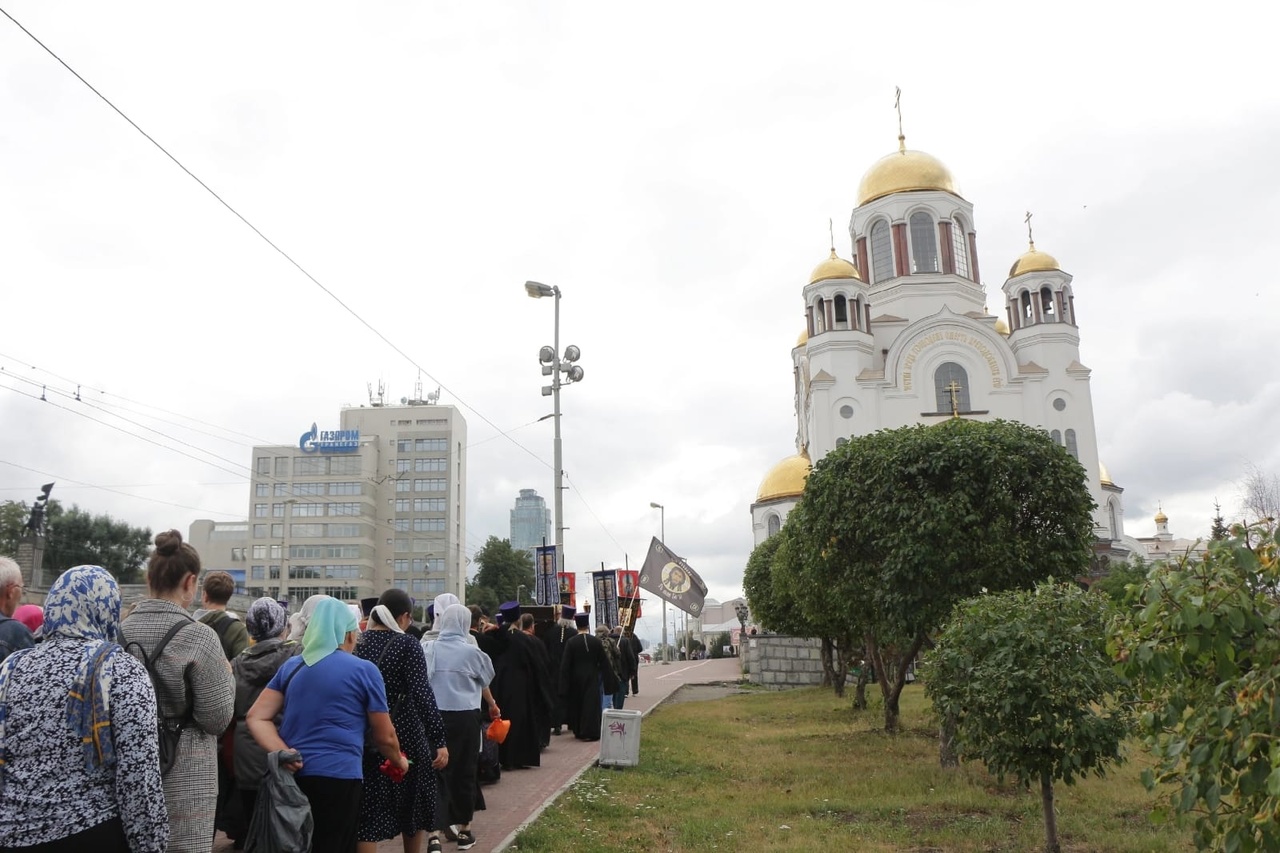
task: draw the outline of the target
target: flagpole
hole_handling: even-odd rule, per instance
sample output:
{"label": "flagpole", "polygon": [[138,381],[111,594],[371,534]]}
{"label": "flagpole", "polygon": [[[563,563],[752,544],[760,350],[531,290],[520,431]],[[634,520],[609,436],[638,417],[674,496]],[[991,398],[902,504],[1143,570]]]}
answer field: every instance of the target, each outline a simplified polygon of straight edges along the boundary
{"label": "flagpole", "polygon": [[[667,603],[665,597],[659,596],[662,600],[662,664],[667,666],[670,662],[670,651],[668,645],[667,620]],[[664,505],[652,501],[650,507],[660,509],[660,542],[665,550],[665,509]]]}

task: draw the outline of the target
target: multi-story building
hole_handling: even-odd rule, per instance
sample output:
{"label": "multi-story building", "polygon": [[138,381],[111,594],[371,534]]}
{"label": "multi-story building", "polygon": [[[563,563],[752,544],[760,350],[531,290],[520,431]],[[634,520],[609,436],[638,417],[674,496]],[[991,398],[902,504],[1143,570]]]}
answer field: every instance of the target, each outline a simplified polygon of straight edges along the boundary
{"label": "multi-story building", "polygon": [[554,542],[551,535],[551,514],[544,499],[533,489],[521,489],[510,514],[510,541],[513,549],[527,551],[532,554],[535,547]]}
{"label": "multi-story building", "polygon": [[422,600],[447,591],[462,596],[465,579],[465,533],[466,423],[457,409],[451,406],[413,402],[400,406],[374,405],[342,408],[337,429],[323,430],[315,423],[303,431],[296,444],[254,447],[247,530],[240,546],[202,542],[199,536],[209,522],[195,522],[191,539],[196,548],[243,547],[247,555],[246,594],[287,599],[296,606],[313,594],[326,594],[349,601],[376,595],[392,585],[405,590]]}

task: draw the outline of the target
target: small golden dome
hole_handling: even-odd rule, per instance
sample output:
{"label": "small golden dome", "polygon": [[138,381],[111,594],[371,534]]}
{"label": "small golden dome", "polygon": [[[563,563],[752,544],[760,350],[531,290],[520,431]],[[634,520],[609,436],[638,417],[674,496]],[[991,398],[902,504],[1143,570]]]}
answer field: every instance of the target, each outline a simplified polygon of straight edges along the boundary
{"label": "small golden dome", "polygon": [[1099,460],[1099,465],[1100,485],[1114,485],[1108,470],[1104,463]]}
{"label": "small golden dome", "polygon": [[781,498],[797,498],[803,493],[807,477],[811,468],[811,463],[807,454],[801,453],[786,458],[773,467],[762,481],[757,494],[757,503]]}
{"label": "small golden dome", "polygon": [[930,190],[944,191],[959,197],[960,193],[950,172],[944,164],[936,158],[924,152],[905,149],[904,140],[900,136],[900,150],[880,159],[865,173],[860,183],[857,196],[859,206],[892,193]]}
{"label": "small golden dome", "polygon": [[1004,337],[1008,337],[1011,333],[1009,327],[1005,321],[1005,320],[998,318],[994,326],[996,332]]}
{"label": "small golden dome", "polygon": [[800,334],[797,340],[796,347],[801,347],[806,345],[809,337],[807,329],[804,329]]}
{"label": "small golden dome", "polygon": [[1036,250],[1034,242],[1030,242],[1028,251],[1018,258],[1010,268],[1009,279],[1026,273],[1044,271],[1061,271],[1057,260],[1052,255]]}
{"label": "small golden dome", "polygon": [[856,279],[861,280],[861,276],[855,265],[851,262],[838,257],[834,248],[832,248],[829,257],[813,269],[810,279],[810,284],[816,283],[820,281],[835,279]]}
{"label": "small golden dome", "polygon": [[1168,522],[1168,517],[1163,513],[1162,508],[1159,508],[1157,513],[1154,518],[1155,523],[1160,524],[1164,524]]}

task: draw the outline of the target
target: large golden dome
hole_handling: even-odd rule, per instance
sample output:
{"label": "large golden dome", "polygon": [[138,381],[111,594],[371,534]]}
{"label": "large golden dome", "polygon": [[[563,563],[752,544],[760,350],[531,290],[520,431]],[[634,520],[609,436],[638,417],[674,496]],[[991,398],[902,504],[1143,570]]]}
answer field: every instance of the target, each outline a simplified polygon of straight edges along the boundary
{"label": "large golden dome", "polygon": [[1105,464],[1099,461],[1099,467],[1100,485],[1114,485],[1108,470]]}
{"label": "large golden dome", "polygon": [[807,454],[801,453],[786,458],[773,467],[762,481],[757,494],[757,503],[782,498],[797,498],[802,495],[807,477],[811,468],[811,463]]}
{"label": "large golden dome", "polygon": [[802,347],[806,345],[809,337],[807,329],[804,329],[800,334],[797,340],[796,347]]}
{"label": "large golden dome", "polygon": [[1057,260],[1052,256],[1035,248],[1035,244],[1031,241],[1028,251],[1018,258],[1010,268],[1009,278],[1013,278],[1026,273],[1045,271],[1061,271]]}
{"label": "large golden dome", "polygon": [[829,257],[814,268],[810,278],[810,284],[832,279],[856,279],[861,280],[861,276],[855,265],[849,261],[838,257],[834,248],[832,248]]}
{"label": "large golden dome", "polygon": [[945,165],[932,155],[919,151],[906,149],[904,140],[900,137],[900,150],[880,159],[865,173],[859,185],[857,202],[859,206],[893,193],[928,190],[944,191],[957,196],[960,194],[953,177]]}

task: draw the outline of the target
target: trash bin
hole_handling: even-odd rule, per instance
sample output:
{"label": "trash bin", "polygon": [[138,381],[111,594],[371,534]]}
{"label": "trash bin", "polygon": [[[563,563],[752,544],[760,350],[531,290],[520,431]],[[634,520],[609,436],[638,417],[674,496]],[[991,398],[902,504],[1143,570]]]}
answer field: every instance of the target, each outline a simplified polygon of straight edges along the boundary
{"label": "trash bin", "polygon": [[634,710],[605,709],[602,713],[602,719],[599,764],[603,766],[637,766],[639,762],[639,755],[642,712]]}

